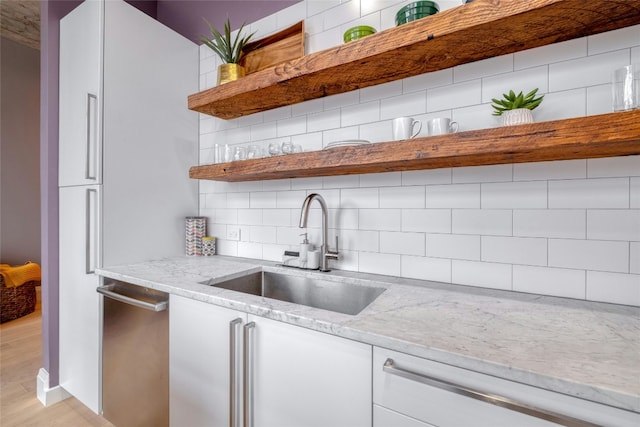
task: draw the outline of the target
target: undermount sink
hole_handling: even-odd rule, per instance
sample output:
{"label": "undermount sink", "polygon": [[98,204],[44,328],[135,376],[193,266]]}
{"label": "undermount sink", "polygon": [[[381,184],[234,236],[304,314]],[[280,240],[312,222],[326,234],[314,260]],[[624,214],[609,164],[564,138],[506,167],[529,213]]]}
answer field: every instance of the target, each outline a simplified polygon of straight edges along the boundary
{"label": "undermount sink", "polygon": [[[349,284],[339,282],[263,271],[213,284],[211,286],[303,305],[346,314],[354,315],[359,313],[387,289],[375,287]],[[205,281],[201,284],[209,284],[209,281]]]}

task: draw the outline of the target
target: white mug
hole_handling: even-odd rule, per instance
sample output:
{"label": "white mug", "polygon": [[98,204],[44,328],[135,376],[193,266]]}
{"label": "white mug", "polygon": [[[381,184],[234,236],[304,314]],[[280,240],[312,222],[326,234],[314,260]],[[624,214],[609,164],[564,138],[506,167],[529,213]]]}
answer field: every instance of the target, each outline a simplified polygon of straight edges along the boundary
{"label": "white mug", "polygon": [[458,123],[448,118],[436,118],[428,121],[427,125],[428,129],[428,135],[430,136],[446,134],[450,133],[454,133],[458,131]]}
{"label": "white mug", "polygon": [[392,124],[393,134],[393,140],[403,140],[413,138],[417,136],[421,129],[422,122],[409,117],[401,117],[393,120]]}

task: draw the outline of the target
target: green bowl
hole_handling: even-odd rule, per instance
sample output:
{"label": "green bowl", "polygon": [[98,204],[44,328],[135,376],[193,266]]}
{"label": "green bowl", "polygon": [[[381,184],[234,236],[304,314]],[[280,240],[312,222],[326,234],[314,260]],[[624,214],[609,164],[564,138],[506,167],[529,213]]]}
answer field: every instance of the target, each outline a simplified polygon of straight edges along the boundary
{"label": "green bowl", "polygon": [[397,26],[432,15],[439,12],[439,7],[436,2],[426,1],[422,1],[409,4],[400,9],[396,14],[395,22]]}
{"label": "green bowl", "polygon": [[376,33],[376,29],[372,27],[368,26],[357,26],[349,29],[344,33],[343,38],[344,42],[346,43],[350,41],[356,40],[369,35]]}

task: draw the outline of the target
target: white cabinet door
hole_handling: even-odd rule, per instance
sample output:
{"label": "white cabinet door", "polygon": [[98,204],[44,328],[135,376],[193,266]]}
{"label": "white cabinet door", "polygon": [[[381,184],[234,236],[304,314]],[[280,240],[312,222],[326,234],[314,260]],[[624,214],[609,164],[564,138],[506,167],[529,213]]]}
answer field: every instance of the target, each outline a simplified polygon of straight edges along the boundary
{"label": "white cabinet door", "polygon": [[417,420],[386,408],[374,404],[373,409],[373,427],[438,427]]}
{"label": "white cabinet door", "polygon": [[100,129],[101,105],[101,68],[103,21],[103,2],[88,1],[80,5],[60,21],[59,94],[59,186],[96,184],[101,182],[101,133]]}
{"label": "white cabinet door", "polygon": [[[239,372],[242,368],[242,357],[240,345],[242,339],[241,324],[236,325],[238,344],[233,353],[230,345],[232,324],[237,319],[244,321],[246,314],[183,297],[171,295],[169,308],[170,326],[170,425],[176,427],[197,427],[201,426],[228,427],[230,415],[230,400],[231,386],[230,361],[235,359]],[[240,416],[239,409],[241,405],[240,398],[241,388],[236,390],[236,417]],[[241,387],[240,380],[237,385]]]}
{"label": "white cabinet door", "polygon": [[[630,412],[531,386],[385,349],[374,347],[373,366],[373,400],[375,405],[439,427],[478,426],[496,427],[578,425],[635,426],[640,425],[640,414]],[[396,427],[400,424],[385,422],[387,413],[375,411],[374,427]],[[500,406],[492,403],[488,397],[498,397],[504,399]],[[479,391],[483,397],[479,400],[468,396]],[[514,406],[503,407],[504,402]]]}
{"label": "white cabinet door", "polygon": [[60,385],[96,413],[100,412],[100,343],[101,339],[100,328],[101,311],[97,291],[98,277],[92,273],[98,258],[98,233],[100,194],[100,186],[90,186],[66,187],[59,189],[60,210],[59,231],[59,269],[59,373]]}
{"label": "white cabinet door", "polygon": [[[253,385],[253,402],[247,402],[253,411],[253,424],[247,424],[257,427],[341,427],[371,426],[371,346],[342,338],[271,320],[249,315],[249,322],[255,322],[253,338],[248,341],[253,344],[252,376],[248,382]],[[244,350],[251,353],[250,348]]]}

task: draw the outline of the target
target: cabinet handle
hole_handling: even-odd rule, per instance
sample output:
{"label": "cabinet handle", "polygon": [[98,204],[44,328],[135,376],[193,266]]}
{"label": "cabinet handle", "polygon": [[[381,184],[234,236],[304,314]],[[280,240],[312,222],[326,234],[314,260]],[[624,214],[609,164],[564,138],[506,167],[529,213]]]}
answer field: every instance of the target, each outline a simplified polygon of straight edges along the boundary
{"label": "cabinet handle", "polygon": [[414,372],[398,367],[391,358],[388,358],[383,365],[383,371],[387,373],[434,387],[460,395],[468,397],[535,417],[569,427],[601,427],[598,425],[554,412],[534,407],[524,403],[515,401],[506,397],[472,389],[467,387],[452,383],[446,380]]}
{"label": "cabinet handle", "polygon": [[86,200],[85,219],[86,231],[85,242],[86,246],[85,251],[85,270],[86,274],[94,274],[97,263],[98,252],[97,243],[97,203],[98,199],[97,190],[93,189],[86,189]]}
{"label": "cabinet handle", "polygon": [[230,322],[230,352],[229,356],[230,364],[230,407],[229,405],[230,416],[229,427],[239,427],[238,424],[239,417],[238,416],[238,394],[240,389],[239,384],[239,375],[237,359],[239,353],[237,348],[238,344],[239,328],[242,322],[242,318],[236,318]]}
{"label": "cabinet handle", "polygon": [[253,385],[254,347],[254,342],[255,322],[249,322],[244,327],[244,427],[253,427],[253,398],[254,392]]}
{"label": "cabinet handle", "polygon": [[87,118],[86,153],[87,156],[86,161],[86,165],[85,178],[91,180],[96,180],[97,178],[98,141],[97,134],[97,96],[87,92]]}

